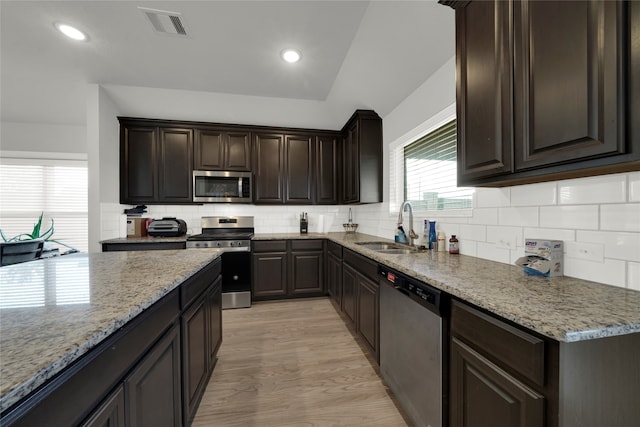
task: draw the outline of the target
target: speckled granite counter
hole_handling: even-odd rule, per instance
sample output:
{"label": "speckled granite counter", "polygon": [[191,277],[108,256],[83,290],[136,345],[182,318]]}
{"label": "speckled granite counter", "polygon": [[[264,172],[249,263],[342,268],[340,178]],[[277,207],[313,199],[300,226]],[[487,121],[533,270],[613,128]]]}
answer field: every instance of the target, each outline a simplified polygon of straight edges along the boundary
{"label": "speckled granite counter", "polygon": [[76,360],[217,257],[219,253],[216,249],[195,249],[191,250],[123,252],[70,255],[8,266],[0,268],[0,410],[6,409]]}
{"label": "speckled granite counter", "polygon": [[640,332],[640,292],[568,277],[544,278],[525,275],[519,267],[468,256],[429,251],[406,255],[383,254],[358,246],[358,242],[393,241],[375,236],[358,233],[292,234],[257,234],[253,240],[296,239],[326,238],[374,260],[427,283],[450,294],[539,333],[562,342],[572,342]]}

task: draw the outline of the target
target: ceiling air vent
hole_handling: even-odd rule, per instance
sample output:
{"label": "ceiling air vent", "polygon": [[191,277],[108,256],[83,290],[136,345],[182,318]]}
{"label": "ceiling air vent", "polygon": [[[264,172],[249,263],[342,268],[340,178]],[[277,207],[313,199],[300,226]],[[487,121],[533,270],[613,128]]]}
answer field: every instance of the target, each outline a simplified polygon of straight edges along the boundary
{"label": "ceiling air vent", "polygon": [[138,9],[147,17],[153,28],[158,33],[186,37],[187,35],[186,29],[180,13],[139,7]]}

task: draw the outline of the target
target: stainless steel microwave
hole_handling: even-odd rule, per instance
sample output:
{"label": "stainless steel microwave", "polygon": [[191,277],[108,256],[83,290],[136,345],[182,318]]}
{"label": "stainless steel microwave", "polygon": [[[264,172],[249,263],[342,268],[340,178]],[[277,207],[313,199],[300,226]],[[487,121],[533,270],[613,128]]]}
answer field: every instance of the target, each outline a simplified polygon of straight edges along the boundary
{"label": "stainless steel microwave", "polygon": [[193,170],[193,201],[205,203],[250,203],[253,201],[252,194],[252,176],[251,172],[222,171],[211,171]]}

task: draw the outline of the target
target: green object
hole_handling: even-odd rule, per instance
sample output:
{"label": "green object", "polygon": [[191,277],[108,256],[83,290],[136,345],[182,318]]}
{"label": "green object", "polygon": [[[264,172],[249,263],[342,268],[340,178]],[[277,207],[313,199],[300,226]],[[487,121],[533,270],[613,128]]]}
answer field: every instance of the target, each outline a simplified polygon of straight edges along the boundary
{"label": "green object", "polygon": [[36,224],[35,222],[32,233],[22,233],[8,239],[0,228],[0,235],[4,242],[11,242],[32,240],[39,239],[43,240],[46,242],[55,243],[68,248],[77,253],[77,249],[71,246],[57,240],[51,238],[54,233],[54,220],[51,218],[51,225],[46,231],[42,232],[43,212],[41,213]]}

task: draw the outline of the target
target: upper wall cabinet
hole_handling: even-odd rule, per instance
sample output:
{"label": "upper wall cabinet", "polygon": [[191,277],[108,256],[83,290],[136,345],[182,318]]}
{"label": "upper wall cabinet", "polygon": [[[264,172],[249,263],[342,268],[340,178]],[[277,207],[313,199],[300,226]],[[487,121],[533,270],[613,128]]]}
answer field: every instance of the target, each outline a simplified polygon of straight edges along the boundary
{"label": "upper wall cabinet", "polygon": [[247,130],[231,130],[212,128],[210,129],[196,129],[195,134],[194,157],[194,170],[241,171],[251,171],[251,132]]}
{"label": "upper wall cabinet", "polygon": [[339,189],[340,154],[339,156],[340,144],[340,138],[335,134],[328,134],[324,135],[320,135],[316,137],[315,165],[316,198],[315,200],[316,204],[338,204],[339,198],[338,187]]}
{"label": "upper wall cabinet", "polygon": [[638,169],[640,162],[640,137],[637,130],[638,114],[637,105],[638,58],[637,2],[591,1],[482,1],[460,2],[442,0],[456,9],[457,102],[458,114],[458,184],[463,185],[507,185]]}
{"label": "upper wall cabinet", "polygon": [[342,190],[341,199],[342,203],[378,203],[382,201],[382,120],[373,110],[357,110],[349,120],[342,131],[343,138],[342,151]]}
{"label": "upper wall cabinet", "polygon": [[149,122],[145,122],[121,120],[120,165],[120,203],[127,204],[159,203],[166,204],[179,204],[190,203],[192,199],[192,176],[193,130],[184,128],[157,126]]}

